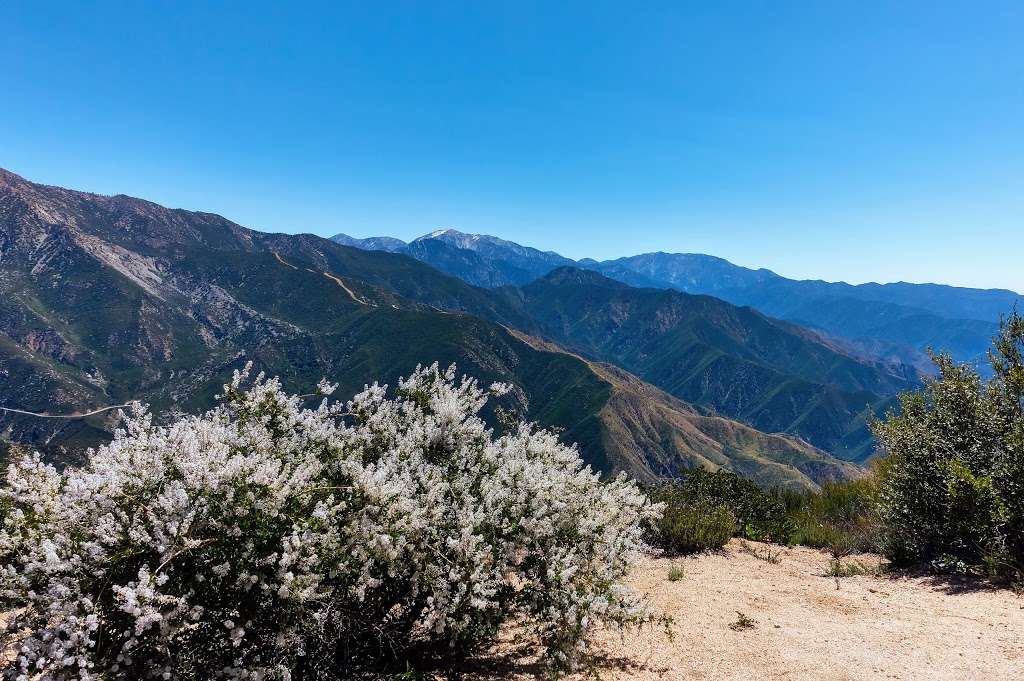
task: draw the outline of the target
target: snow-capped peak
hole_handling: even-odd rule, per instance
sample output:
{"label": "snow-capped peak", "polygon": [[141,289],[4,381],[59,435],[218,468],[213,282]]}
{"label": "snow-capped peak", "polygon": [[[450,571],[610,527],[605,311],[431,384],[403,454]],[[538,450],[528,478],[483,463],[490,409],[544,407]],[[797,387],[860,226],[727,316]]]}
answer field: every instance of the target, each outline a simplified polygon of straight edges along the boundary
{"label": "snow-capped peak", "polygon": [[437,230],[436,230],[415,239],[415,241],[438,238],[443,236],[458,237],[470,236],[452,228],[442,228]]}

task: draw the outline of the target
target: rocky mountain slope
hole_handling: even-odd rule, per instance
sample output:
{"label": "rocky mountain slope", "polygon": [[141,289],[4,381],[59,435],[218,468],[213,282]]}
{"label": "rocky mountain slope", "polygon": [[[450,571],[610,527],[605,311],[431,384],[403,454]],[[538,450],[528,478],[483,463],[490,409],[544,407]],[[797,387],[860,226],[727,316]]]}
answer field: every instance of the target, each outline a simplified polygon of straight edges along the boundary
{"label": "rocky mountain slope", "polygon": [[[634,468],[642,464],[661,475],[673,476],[680,471],[680,460],[686,468],[728,469],[767,487],[777,486],[791,488],[857,475],[857,467],[845,462],[840,464],[831,456],[800,439],[780,434],[768,434],[735,420],[712,415],[676,398],[612,364],[584,360],[598,376],[612,387],[611,396],[598,414],[602,423],[601,436],[606,449],[637,457]],[[537,348],[565,352],[560,346],[516,331],[517,336]],[[794,479],[794,468],[802,476]]]}
{"label": "rocky mountain slope", "polygon": [[740,308],[709,296],[694,296],[669,290],[633,288],[587,270],[561,268],[522,288],[501,290],[523,308],[525,314],[538,326],[538,333],[590,357],[622,367],[680,399],[710,408],[713,412],[741,420],[765,432],[789,432],[845,459],[862,460],[874,451],[865,418],[886,408],[896,393],[916,386],[917,373],[910,367],[863,361],[846,353],[799,326],[766,317],[750,308]]}

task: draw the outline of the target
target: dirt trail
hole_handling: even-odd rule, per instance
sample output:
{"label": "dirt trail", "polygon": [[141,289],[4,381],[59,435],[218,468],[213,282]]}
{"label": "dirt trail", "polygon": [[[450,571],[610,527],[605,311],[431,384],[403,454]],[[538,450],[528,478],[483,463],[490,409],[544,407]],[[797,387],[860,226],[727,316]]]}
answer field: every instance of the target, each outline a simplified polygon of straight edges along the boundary
{"label": "dirt trail", "polygon": [[278,261],[282,264],[292,269],[298,270],[298,267],[287,262],[274,250],[273,254]]}
{"label": "dirt trail", "polygon": [[[598,638],[597,672],[602,679],[729,680],[821,679],[831,681],[849,681],[866,679],[993,680],[1024,678],[1024,600],[1009,592],[921,577],[863,576],[842,578],[838,591],[832,578],[822,576],[830,558],[824,553],[805,548],[783,549],[777,565],[747,554],[735,539],[721,553],[671,560],[646,558],[639,562],[627,580],[631,587],[647,595],[655,609],[675,618],[673,641],[657,628],[622,636],[615,632],[602,632]],[[528,650],[506,645],[476,665],[475,679],[534,679],[539,672]],[[737,611],[756,621],[753,628],[738,631],[729,627],[738,620]],[[683,568],[686,575],[674,583],[667,578],[672,563]],[[859,557],[867,565],[878,566],[878,557]],[[750,542],[748,546],[759,550],[765,546]]]}
{"label": "dirt trail", "polygon": [[[344,283],[342,279],[337,276],[327,272],[319,272],[324,276],[338,284],[351,298],[355,302],[362,305],[367,305],[368,303],[357,295]],[[289,263],[282,258],[278,252],[272,251],[275,258],[283,265],[296,270],[301,269],[296,266]],[[308,272],[317,273],[315,270],[307,269]]]}
{"label": "dirt trail", "polygon": [[353,300],[358,303],[363,305],[367,305],[367,303],[356,295],[340,278],[327,272],[322,272],[323,275],[337,283],[340,287],[344,289]]}
{"label": "dirt trail", "polygon": [[84,418],[116,409],[126,409],[132,406],[130,403],[122,404],[99,408],[88,412],[78,412],[62,415],[58,414],[36,413],[13,408],[0,407],[0,411],[31,416],[40,418],[61,419],[73,419]]}

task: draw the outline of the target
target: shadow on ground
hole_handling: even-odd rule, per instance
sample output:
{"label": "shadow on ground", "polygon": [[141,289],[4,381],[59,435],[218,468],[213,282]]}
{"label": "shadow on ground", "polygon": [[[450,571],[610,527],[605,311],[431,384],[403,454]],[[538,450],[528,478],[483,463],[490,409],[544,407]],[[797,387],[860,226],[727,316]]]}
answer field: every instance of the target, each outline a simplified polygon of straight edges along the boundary
{"label": "shadow on ground", "polygon": [[[523,642],[502,648],[501,653],[485,653],[465,661],[460,667],[438,678],[467,681],[495,681],[499,679],[536,679],[548,677],[548,672],[540,658],[540,649],[536,644]],[[618,672],[667,671],[665,667],[654,668],[646,662],[598,651],[583,660],[583,668],[597,678],[601,678],[605,673],[614,671]]]}

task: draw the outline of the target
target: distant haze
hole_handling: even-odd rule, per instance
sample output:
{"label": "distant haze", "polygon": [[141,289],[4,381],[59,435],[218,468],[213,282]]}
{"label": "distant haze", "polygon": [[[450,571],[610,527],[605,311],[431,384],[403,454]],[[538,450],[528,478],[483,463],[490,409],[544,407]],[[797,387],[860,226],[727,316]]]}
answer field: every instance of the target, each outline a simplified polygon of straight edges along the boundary
{"label": "distant haze", "polygon": [[418,4],[336,3],[291,8],[255,2],[220,8],[204,4],[10,3],[3,11],[0,165],[33,180],[102,193],[124,192],[170,205],[216,212],[247,226],[272,231],[412,238],[442,227],[489,234],[573,257],[609,258],[652,251],[707,253],[797,279],[933,282],[1024,291],[1024,47],[1024,2],[908,2],[894,3],[611,4],[607,3]]}

